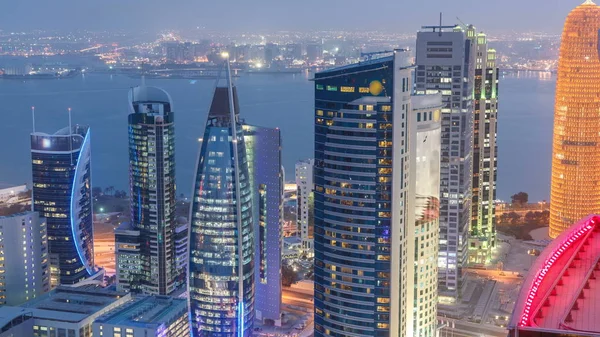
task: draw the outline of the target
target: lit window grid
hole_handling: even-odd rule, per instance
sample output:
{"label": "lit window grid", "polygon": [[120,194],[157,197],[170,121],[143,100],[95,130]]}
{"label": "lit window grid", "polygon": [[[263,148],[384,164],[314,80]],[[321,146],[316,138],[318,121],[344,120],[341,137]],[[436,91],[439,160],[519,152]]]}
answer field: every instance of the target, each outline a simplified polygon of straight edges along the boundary
{"label": "lit window grid", "polygon": [[564,27],[561,42],[556,93],[554,127],[550,206],[550,237],[555,238],[579,219],[600,211],[600,190],[596,186],[600,180],[600,170],[596,167],[600,161],[600,134],[597,129],[600,124],[600,100],[597,95],[600,90],[600,62],[598,58],[598,30],[600,26],[600,9],[594,5],[581,5],[573,10],[567,17]]}

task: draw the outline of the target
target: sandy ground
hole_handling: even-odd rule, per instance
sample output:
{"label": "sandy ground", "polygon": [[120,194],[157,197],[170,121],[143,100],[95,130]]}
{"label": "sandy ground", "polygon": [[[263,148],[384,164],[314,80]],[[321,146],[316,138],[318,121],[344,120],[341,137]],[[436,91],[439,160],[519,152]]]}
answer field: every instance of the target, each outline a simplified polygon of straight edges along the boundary
{"label": "sandy ground", "polygon": [[534,240],[538,241],[547,240],[551,240],[548,234],[549,232],[549,227],[544,227],[540,228],[533,230],[529,233],[533,239]]}

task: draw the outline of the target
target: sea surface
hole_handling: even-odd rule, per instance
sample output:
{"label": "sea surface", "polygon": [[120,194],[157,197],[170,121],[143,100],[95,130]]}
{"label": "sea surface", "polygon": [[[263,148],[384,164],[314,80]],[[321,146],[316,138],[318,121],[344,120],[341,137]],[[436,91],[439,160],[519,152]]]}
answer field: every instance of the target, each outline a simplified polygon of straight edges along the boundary
{"label": "sea surface", "polygon": [[[101,187],[113,186],[117,189],[128,190],[128,162],[127,137],[128,89],[139,84],[141,80],[119,75],[86,74],[76,78],[56,80],[0,80],[0,188],[31,182],[29,135],[33,128],[31,107],[36,106],[35,131],[52,133],[68,125],[68,107],[72,108],[72,123],[91,125],[92,158],[92,184]],[[499,112],[498,141],[499,145],[498,198],[509,199],[512,194],[522,191],[529,193],[531,200],[549,200],[551,148],[555,78],[547,73],[505,74],[501,79],[499,93]],[[290,75],[259,75],[242,75],[236,79],[242,116],[248,123],[269,127],[280,127],[283,140],[283,163],[286,173],[286,180],[293,180],[295,161],[313,156],[313,84],[308,79],[308,74]],[[176,177],[178,194],[190,195],[194,168],[199,146],[198,139],[202,136],[215,80],[170,80],[148,79],[145,84],[164,88],[171,96],[174,104],[176,136]]]}

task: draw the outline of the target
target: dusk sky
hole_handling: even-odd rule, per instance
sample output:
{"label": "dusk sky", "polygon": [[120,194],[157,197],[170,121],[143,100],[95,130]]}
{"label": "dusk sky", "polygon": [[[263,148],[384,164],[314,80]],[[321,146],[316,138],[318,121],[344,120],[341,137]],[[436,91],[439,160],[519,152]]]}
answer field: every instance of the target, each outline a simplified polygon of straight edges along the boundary
{"label": "dusk sky", "polygon": [[0,0],[3,4],[0,11],[0,30],[53,29],[70,30],[79,28],[86,29],[148,29],[152,30],[186,28],[201,26],[222,31],[314,30],[357,29],[369,31],[413,32],[424,24],[437,24],[439,11],[443,11],[448,24],[455,23],[457,15],[464,23],[472,23],[483,30],[502,31],[515,31],[531,30],[560,33],[564,19],[570,10],[584,0],[380,0],[303,0],[299,1],[281,0],[67,0]]}

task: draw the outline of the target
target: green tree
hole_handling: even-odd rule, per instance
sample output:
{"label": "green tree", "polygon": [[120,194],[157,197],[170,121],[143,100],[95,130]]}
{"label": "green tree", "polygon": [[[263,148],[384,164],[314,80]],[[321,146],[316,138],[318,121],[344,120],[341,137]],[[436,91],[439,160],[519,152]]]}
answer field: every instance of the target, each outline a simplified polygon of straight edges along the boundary
{"label": "green tree", "polygon": [[520,192],[516,194],[511,196],[512,204],[519,207],[523,207],[523,206],[527,205],[528,201],[528,194],[524,192]]}
{"label": "green tree", "polygon": [[283,265],[282,268],[282,285],[286,286],[290,286],[299,280],[299,278],[297,274],[293,269],[293,267],[287,265]]}

